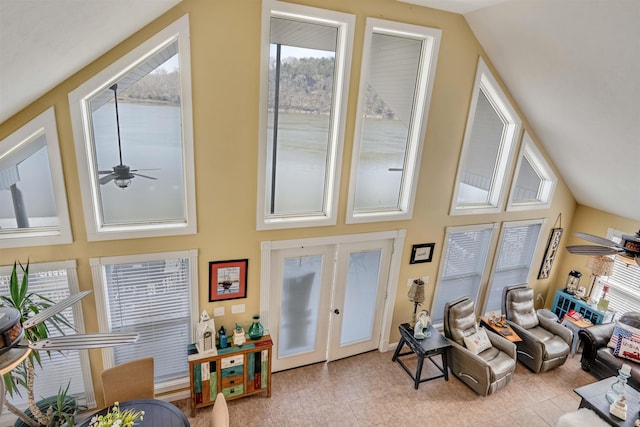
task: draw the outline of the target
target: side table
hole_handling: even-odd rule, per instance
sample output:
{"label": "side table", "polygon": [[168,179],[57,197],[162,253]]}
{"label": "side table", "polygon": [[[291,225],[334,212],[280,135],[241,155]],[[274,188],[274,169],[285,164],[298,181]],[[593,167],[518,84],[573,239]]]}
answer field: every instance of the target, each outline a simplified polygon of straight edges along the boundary
{"label": "side table", "polygon": [[[412,329],[409,324],[405,323],[399,326],[401,337],[393,356],[392,361],[397,361],[407,373],[414,381],[414,388],[418,389],[420,383],[443,377],[448,382],[448,351],[452,344],[447,338],[443,336],[431,325],[429,327],[430,337],[420,340],[414,338]],[[443,374],[433,376],[426,378],[421,378],[423,364],[425,357],[428,358]],[[414,354],[418,357],[416,373],[414,375],[399,357]],[[432,358],[437,355],[441,355],[442,366],[438,365]],[[409,347],[410,351],[401,353],[402,348],[405,344]]]}
{"label": "side table", "polygon": [[[487,327],[494,332],[510,341],[514,343],[521,342],[522,340],[513,329],[509,326],[505,327],[499,326],[494,323],[490,320],[488,316],[481,316],[480,321],[481,325]],[[505,330],[510,331],[509,335],[504,333]]]}
{"label": "side table", "polygon": [[610,404],[606,398],[606,393],[610,388],[612,384],[616,381],[616,377],[609,377],[594,383],[574,389],[574,392],[581,397],[579,408],[588,408],[596,412],[598,416],[613,426],[628,427],[632,427],[639,414],[640,406],[640,393],[631,387],[626,386],[625,391],[627,407],[627,416],[626,420],[622,420],[610,414],[609,411]]}
{"label": "side table", "polygon": [[579,320],[575,320],[570,317],[565,315],[561,323],[561,325],[571,330],[573,334],[572,345],[571,343],[570,354],[573,358],[577,351],[580,342],[579,333],[578,335],[579,330],[594,325],[590,321],[583,319]]}

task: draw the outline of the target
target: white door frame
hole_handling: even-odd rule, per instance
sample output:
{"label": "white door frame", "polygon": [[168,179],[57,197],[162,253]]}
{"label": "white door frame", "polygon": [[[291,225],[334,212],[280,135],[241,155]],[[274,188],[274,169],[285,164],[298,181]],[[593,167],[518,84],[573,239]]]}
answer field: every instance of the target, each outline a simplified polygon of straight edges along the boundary
{"label": "white door frame", "polygon": [[379,352],[386,352],[389,347],[389,339],[394,306],[402,255],[402,251],[407,230],[401,229],[390,231],[319,237],[276,241],[262,241],[261,246],[260,300],[260,309],[261,321],[266,330],[269,330],[271,265],[271,252],[275,250],[338,244],[372,240],[393,239],[393,246],[387,283],[381,332],[378,348]]}

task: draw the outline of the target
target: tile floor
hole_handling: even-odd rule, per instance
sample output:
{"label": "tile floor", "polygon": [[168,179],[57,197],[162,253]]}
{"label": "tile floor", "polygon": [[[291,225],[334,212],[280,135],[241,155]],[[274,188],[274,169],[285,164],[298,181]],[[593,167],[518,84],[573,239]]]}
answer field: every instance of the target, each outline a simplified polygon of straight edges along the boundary
{"label": "tile floor", "polygon": [[[474,426],[508,427],[519,426],[555,426],[560,415],[578,409],[579,397],[571,390],[596,381],[593,377],[580,369],[580,354],[568,360],[563,366],[542,374],[534,374],[518,362],[513,380],[507,387],[488,397],[479,396],[451,374],[447,383],[443,378],[423,383],[415,390],[411,379],[397,363],[391,361],[393,352],[382,353],[375,351],[326,364],[322,363],[272,374],[272,395],[270,399],[260,395],[229,401],[228,405],[232,427],[243,426],[384,426]],[[195,418],[188,418],[193,427],[209,427],[210,407],[197,410]],[[425,360],[423,377],[436,372],[434,367]],[[189,415],[189,400],[173,402]],[[410,366],[415,366],[415,358],[408,356],[402,360]]]}

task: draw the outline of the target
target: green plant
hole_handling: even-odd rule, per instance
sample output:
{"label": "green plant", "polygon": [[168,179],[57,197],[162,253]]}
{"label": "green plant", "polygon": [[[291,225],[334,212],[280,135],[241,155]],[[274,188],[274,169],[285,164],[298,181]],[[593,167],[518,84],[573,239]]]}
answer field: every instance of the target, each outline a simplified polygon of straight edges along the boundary
{"label": "green plant", "polygon": [[[21,396],[21,389],[26,390],[32,418],[28,417],[21,411],[14,406],[5,398],[5,403],[9,410],[29,426],[47,425],[48,420],[46,415],[39,409],[34,398],[33,385],[35,375],[34,370],[34,363],[41,365],[40,354],[36,351],[32,351],[24,362],[12,371],[4,374],[5,393],[7,393],[12,397],[17,394]],[[13,267],[8,286],[9,294],[0,296],[0,305],[16,309],[20,314],[20,320],[22,324],[30,317],[37,314],[53,305],[55,302],[43,296],[29,291],[29,262],[24,266],[17,261]],[[73,327],[62,315],[58,314],[44,322],[24,331],[24,338],[31,342],[48,338],[50,333],[49,324],[64,335],[63,326]],[[18,275],[18,264],[22,273],[21,279]]]}
{"label": "green plant", "polygon": [[48,407],[44,410],[48,421],[47,427],[59,427],[64,425],[73,426],[75,421],[75,416],[80,409],[87,409],[78,405],[73,397],[68,395],[70,383],[69,382],[64,390],[60,387],[56,396],[55,399],[49,398],[44,399],[44,401]]}
{"label": "green plant", "polygon": [[115,402],[108,412],[104,415],[94,416],[90,421],[90,427],[133,427],[138,419],[143,421],[144,411],[136,411],[129,409],[122,411],[119,406],[119,402]]}

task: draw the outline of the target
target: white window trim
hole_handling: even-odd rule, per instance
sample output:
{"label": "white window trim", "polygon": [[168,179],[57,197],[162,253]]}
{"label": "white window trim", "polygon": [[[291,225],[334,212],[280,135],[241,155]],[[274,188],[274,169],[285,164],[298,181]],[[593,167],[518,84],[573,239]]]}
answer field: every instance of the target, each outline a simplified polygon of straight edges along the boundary
{"label": "white window trim", "polygon": [[495,252],[491,266],[489,280],[483,290],[484,296],[481,313],[485,313],[490,294],[490,290],[494,275],[495,275],[498,261],[500,245],[503,239],[505,230],[511,227],[519,227],[540,224],[540,232],[533,252],[532,259],[527,276],[526,283],[530,283],[536,278],[537,270],[533,266],[538,264],[534,264],[533,261],[536,257],[540,248],[540,244],[543,227],[546,221],[545,219],[533,219],[531,220],[515,221],[503,222],[501,228],[496,244]]}
{"label": "white window trim", "polygon": [[6,144],[7,150],[3,148],[1,152],[10,153],[28,140],[32,140],[38,134],[44,134],[46,140],[48,157],[56,208],[56,213],[59,224],[57,228],[48,228],[44,230],[30,229],[0,234],[0,248],[7,248],[67,244],[73,242],[67,202],[65,186],[60,153],[59,144],[54,107],[50,107],[44,112],[33,119],[16,131],[0,142],[0,147]]}
{"label": "white window trim", "polygon": [[[507,211],[518,211],[550,208],[557,181],[556,176],[540,151],[527,132],[525,130],[521,150],[516,167],[513,179],[512,184]],[[524,158],[526,158],[542,180],[541,187],[536,201],[520,202],[514,202],[513,199],[516,189],[516,185],[522,163]]]}
{"label": "white window trim", "polygon": [[[197,233],[195,186],[192,107],[190,56],[189,15],[184,15],[91,78],[70,93],[69,100],[83,207],[88,241],[124,239],[192,234]],[[177,39],[179,46],[181,108],[183,164],[185,179],[185,203],[186,221],[182,222],[114,225],[104,225],[101,218],[99,194],[97,185],[95,166],[92,161],[94,151],[89,121],[90,113],[88,103],[92,96],[108,87],[131,70],[143,58],[149,57]]]}
{"label": "white window trim", "polygon": [[[469,112],[456,179],[450,212],[450,215],[460,215],[494,213],[502,211],[507,191],[507,182],[514,158],[515,146],[521,130],[522,122],[517,113],[508,100],[508,98],[482,58],[479,57],[477,70]],[[502,146],[497,160],[498,166],[495,174],[494,188],[490,188],[490,203],[485,205],[457,205],[459,189],[462,179],[463,167],[469,154],[470,139],[480,90],[482,90],[488,98],[511,125],[507,125],[506,133],[502,141]]]}
{"label": "white window trim", "polygon": [[[110,332],[108,313],[106,308],[107,297],[102,266],[113,264],[130,263],[138,263],[179,258],[190,258],[189,268],[191,283],[190,303],[191,307],[191,341],[194,341],[195,328],[199,320],[198,289],[198,250],[192,250],[158,253],[154,253],[95,258],[90,258],[90,263],[95,291],[96,309],[100,332]],[[155,393],[158,394],[177,390],[188,387],[190,383],[188,376],[180,379],[155,384]],[[103,370],[115,366],[113,348],[102,348]]]}
{"label": "white window trim", "polygon": [[[412,218],[416,192],[433,87],[440,40],[442,31],[437,29],[372,18],[367,18],[363,51],[356,125],[352,155],[346,224],[383,221],[408,220]],[[415,93],[412,122],[410,126],[409,137],[405,165],[406,170],[400,191],[400,208],[396,210],[383,210],[363,212],[354,212],[355,197],[361,140],[364,123],[362,111],[365,107],[369,68],[363,64],[369,64],[372,37],[374,32],[389,35],[395,35],[406,38],[411,38],[423,41],[418,81],[418,86]]]}
{"label": "white window trim", "polygon": [[[479,285],[475,295],[468,296],[475,301],[477,311],[479,297],[486,285],[490,270],[488,267],[488,261],[491,255],[495,251],[495,247],[497,240],[497,234],[495,231],[498,227],[498,223],[488,223],[484,224],[461,226],[447,227],[445,233],[442,252],[442,258],[439,264],[438,272],[432,304],[430,308],[432,313],[441,292],[440,283],[446,266],[445,259],[448,250],[449,238],[450,234],[462,233],[468,231],[474,231],[491,230],[491,235],[488,249],[487,258],[484,265]],[[435,324],[436,327],[441,327],[443,324]]]}
{"label": "white window trim", "polygon": [[[259,118],[258,187],[256,217],[257,230],[294,228],[336,225],[345,126],[355,22],[355,15],[271,0],[264,0],[262,13],[260,97],[259,104],[260,111]],[[334,26],[338,29],[338,35],[335,58],[336,76],[334,83],[334,91],[336,98],[333,104],[335,120],[331,123],[331,138],[328,154],[325,189],[324,212],[319,214],[284,215],[278,216],[266,214],[266,199],[270,191],[266,187],[267,131],[267,122],[270,32],[270,17],[301,18],[308,22]]]}

